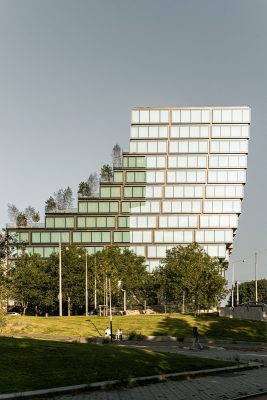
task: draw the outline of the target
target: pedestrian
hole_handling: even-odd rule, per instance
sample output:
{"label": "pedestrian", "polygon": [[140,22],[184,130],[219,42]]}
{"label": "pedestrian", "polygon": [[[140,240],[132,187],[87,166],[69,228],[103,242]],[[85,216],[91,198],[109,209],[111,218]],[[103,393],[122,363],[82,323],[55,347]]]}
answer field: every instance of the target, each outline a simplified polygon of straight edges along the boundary
{"label": "pedestrian", "polygon": [[111,334],[111,331],[109,327],[107,327],[105,331],[105,337],[110,338]]}
{"label": "pedestrian", "polygon": [[192,351],[194,349],[202,350],[203,348],[203,347],[199,341],[199,338],[198,329],[195,325],[193,328],[193,338],[192,349],[191,347]]}
{"label": "pedestrian", "polygon": [[122,341],[122,336],[123,332],[122,334],[122,329],[119,328],[116,333],[116,338],[118,341]]}

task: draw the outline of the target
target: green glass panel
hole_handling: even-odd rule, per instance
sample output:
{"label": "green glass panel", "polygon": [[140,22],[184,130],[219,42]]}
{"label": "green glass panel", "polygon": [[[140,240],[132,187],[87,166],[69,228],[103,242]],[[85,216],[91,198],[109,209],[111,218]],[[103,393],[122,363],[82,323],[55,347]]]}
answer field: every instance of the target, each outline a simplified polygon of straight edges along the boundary
{"label": "green glass panel", "polygon": [[54,228],[54,218],[50,217],[46,217],[45,222],[45,226],[48,228]]}
{"label": "green glass panel", "polygon": [[64,243],[69,243],[70,239],[70,237],[69,232],[61,232],[61,242]]}
{"label": "green glass panel", "polygon": [[128,228],[129,221],[129,217],[119,217],[119,228]]}
{"label": "green glass panel", "polygon": [[142,187],[133,187],[133,197],[144,197],[143,194],[143,192],[144,188]]}
{"label": "green glass panel", "polygon": [[128,232],[123,232],[123,242],[130,242],[130,233]]}
{"label": "green glass panel", "polygon": [[86,221],[85,217],[78,217],[77,220],[77,224],[78,228],[85,228],[86,226],[85,220]]}
{"label": "green glass panel", "polygon": [[128,157],[123,157],[123,167],[128,167]]}
{"label": "green glass panel", "polygon": [[48,258],[54,251],[54,248],[52,247],[45,247],[44,250],[44,257]]}
{"label": "green glass panel", "polygon": [[117,243],[122,242],[122,232],[114,232],[114,243]]}
{"label": "green glass panel", "polygon": [[60,233],[58,232],[51,232],[51,243],[59,243],[60,235]]}
{"label": "green glass panel", "polygon": [[106,226],[109,227],[115,227],[115,217],[107,217],[106,220],[107,220],[106,222]]}
{"label": "green glass panel", "polygon": [[21,233],[19,233],[19,242],[28,242],[29,240],[29,235],[27,231],[27,233],[25,232]]}
{"label": "green glass panel", "polygon": [[41,235],[41,243],[50,243],[50,232],[42,232]]}
{"label": "green glass panel", "polygon": [[95,253],[95,248],[93,247],[86,247],[87,253],[90,255]]}
{"label": "green glass panel", "polygon": [[100,202],[99,205],[99,210],[100,214],[101,212],[105,213],[109,212],[109,203],[105,202]]}
{"label": "green glass panel", "polygon": [[136,167],[140,168],[142,167],[146,167],[146,158],[144,157],[136,157]]}
{"label": "green glass panel", "polygon": [[129,167],[135,167],[136,165],[136,160],[135,162],[136,158],[134,157],[129,157],[128,159],[128,163]]}
{"label": "green glass panel", "polygon": [[79,212],[83,212],[86,213],[87,211],[87,202],[79,202],[78,206]]}
{"label": "green glass panel", "polygon": [[90,243],[91,241],[91,232],[82,232],[82,242],[85,243]]}
{"label": "green glass panel", "polygon": [[86,217],[86,227],[88,228],[92,228],[96,227],[96,217]]}
{"label": "green glass panel", "polygon": [[109,187],[104,187],[102,186],[100,190],[100,195],[101,193],[100,197],[107,198],[109,198],[111,193],[111,188]]}
{"label": "green glass panel", "polygon": [[129,182],[135,182],[135,173],[133,172],[127,172],[126,177],[126,181]]}
{"label": "green glass panel", "polygon": [[102,232],[102,242],[105,243],[110,243],[110,232]]}
{"label": "green glass panel", "polygon": [[26,247],[26,253],[30,255],[34,254],[33,253],[33,248],[31,247]]}
{"label": "green glass panel", "polygon": [[111,197],[119,197],[120,199],[121,195],[121,192],[119,187],[115,187],[111,188]]}
{"label": "green glass panel", "polygon": [[92,232],[92,243],[99,242],[101,242],[101,232]]}
{"label": "green glass panel", "polygon": [[55,220],[55,228],[65,228],[65,218],[61,217],[63,218],[56,217]]}
{"label": "green glass panel", "polygon": [[132,189],[134,188],[130,187],[124,187],[124,197],[128,198],[126,197],[132,197]]}
{"label": "green glass panel", "polygon": [[118,211],[118,202],[111,202],[110,205],[110,212],[117,213]]}
{"label": "green glass panel", "polygon": [[40,232],[33,232],[32,235],[32,243],[40,243]]}
{"label": "green glass panel", "polygon": [[43,247],[38,248],[40,247],[35,247],[33,248],[34,254],[38,254],[42,257],[43,257],[44,251]]}
{"label": "green glass panel", "polygon": [[88,204],[87,208],[89,213],[97,213],[98,211],[98,202],[88,202]]}
{"label": "green glass panel", "polygon": [[122,212],[124,213],[126,213],[124,212],[129,213],[130,207],[130,202],[122,202]]}
{"label": "green glass panel", "polygon": [[135,172],[135,182],[145,182],[146,178],[145,180],[145,172],[141,171],[143,172]]}
{"label": "green glass panel", "polygon": [[106,217],[97,217],[97,227],[100,228],[100,227],[103,228],[101,227],[105,228],[106,226]]}
{"label": "green glass panel", "polygon": [[66,217],[66,228],[73,228],[74,226],[74,218],[72,217]]}
{"label": "green glass panel", "polygon": [[81,243],[81,232],[73,232],[73,243]]}
{"label": "green glass panel", "polygon": [[119,183],[123,182],[123,172],[114,172],[114,174],[113,181],[115,182],[119,182]]}

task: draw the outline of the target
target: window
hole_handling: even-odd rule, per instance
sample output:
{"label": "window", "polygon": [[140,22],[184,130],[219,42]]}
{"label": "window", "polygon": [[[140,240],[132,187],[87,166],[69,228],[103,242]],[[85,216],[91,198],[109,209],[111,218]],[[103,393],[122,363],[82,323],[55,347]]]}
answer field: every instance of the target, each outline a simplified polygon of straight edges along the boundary
{"label": "window", "polygon": [[216,123],[226,122],[227,123],[250,123],[250,109],[248,108],[244,108],[242,109],[214,109],[212,115],[213,113],[213,122]]}
{"label": "window", "polygon": [[116,170],[113,174],[113,181],[117,183],[122,183],[123,181],[123,172],[117,171]]}
{"label": "window", "polygon": [[127,168],[145,168],[146,166],[146,158],[144,157],[123,157],[123,166]]}
{"label": "window", "polygon": [[171,141],[169,145],[169,149],[170,153],[207,153],[208,151],[208,142],[207,140],[195,141],[191,140],[193,141]]}
{"label": "window", "polygon": [[240,213],[241,211],[241,201],[239,200],[204,200],[203,203],[204,212],[207,213]]}
{"label": "window", "polygon": [[102,228],[100,227],[106,228],[110,228],[115,227],[115,217],[78,217],[77,220],[77,224],[78,228]]}
{"label": "window", "polygon": [[[118,202],[107,202],[103,201],[105,202],[86,202],[85,204],[87,205],[86,209],[87,210],[82,212],[84,213],[117,213],[118,211]],[[80,209],[79,207],[79,212],[81,212]]]}
{"label": "window", "polygon": [[132,205],[130,211],[132,213],[159,213],[160,211],[160,203],[157,201],[147,201],[145,202],[140,203],[140,205],[134,204],[133,208]]}
{"label": "window", "polygon": [[147,183],[164,183],[165,179],[165,176],[164,171],[149,171],[145,174],[147,174]]}
{"label": "window", "polygon": [[124,187],[124,197],[127,198],[136,198],[145,197],[145,192],[146,188],[145,187],[131,186],[129,187]]}
{"label": "window", "polygon": [[29,242],[29,233],[27,232],[19,232],[17,238],[19,243],[25,243]]}
{"label": "window", "polygon": [[144,258],[145,254],[145,247],[143,246],[131,246],[128,248],[138,256],[143,256]]}
{"label": "window", "polygon": [[132,126],[131,129],[131,138],[136,138],[134,139],[143,138],[151,138],[155,139],[160,138],[167,138],[168,136],[168,127],[166,126]]}
{"label": "window", "polygon": [[132,110],[132,124],[141,123],[139,124],[154,123],[168,123],[169,118],[169,114],[168,110],[153,109],[151,110],[142,109],[138,110]]}
{"label": "window", "polygon": [[165,156],[148,156],[147,159],[147,168],[165,168],[166,159]]}
{"label": "window", "polygon": [[46,217],[46,228],[73,228],[74,226],[74,217]]}
{"label": "window", "polygon": [[187,123],[191,122],[192,123],[209,123],[210,119],[210,110],[208,109],[182,109],[178,110],[172,110],[172,123]]}
{"label": "window", "polygon": [[212,128],[212,135],[210,135],[214,138],[249,138],[249,126],[247,125],[213,125]]}
{"label": "window", "polygon": [[132,216],[132,214],[129,218],[129,224],[130,228],[155,228],[157,225],[157,217],[155,216]]}
{"label": "window", "polygon": [[144,197],[149,198],[162,198],[162,187],[160,186],[148,186],[144,188]]}
{"label": "window", "polygon": [[190,186],[188,185],[184,186],[178,185],[180,186],[166,186],[165,189],[165,198],[202,198],[203,196],[203,186]]}
{"label": "window", "polygon": [[191,231],[174,231],[168,230],[166,231],[156,231],[155,234],[155,243],[191,243],[193,240],[193,232]]}
{"label": "window", "polygon": [[96,232],[73,232],[73,243],[95,243],[99,242],[106,243],[110,243],[110,232],[102,232],[98,231]]}
{"label": "window", "polygon": [[167,142],[165,141],[152,141],[146,142],[148,141],[131,141],[130,144],[130,152],[137,153],[166,153],[167,146]]}
{"label": "window", "polygon": [[226,140],[212,140],[210,146],[210,152],[213,153],[247,153],[248,151],[248,142],[245,138],[244,140],[230,140],[232,141]]}
{"label": "window", "polygon": [[206,172],[204,171],[198,170],[200,171],[167,171],[167,182],[170,183],[205,183],[206,181]]}
{"label": "window", "polygon": [[163,213],[200,213],[201,211],[201,201],[196,200],[192,200],[190,201],[163,201],[162,207],[163,209]]}
{"label": "window", "polygon": [[127,172],[126,175],[126,182],[131,183],[146,182],[146,173],[142,171],[143,172],[139,171],[141,172]]}
{"label": "window", "polygon": [[107,198],[112,198],[116,197],[121,198],[120,187],[106,186],[101,186],[100,191],[100,197]]}
{"label": "window", "polygon": [[235,155],[231,156],[223,155],[211,155],[209,158],[209,167],[212,168],[247,168],[247,156],[245,155]]}
{"label": "window", "polygon": [[206,168],[207,164],[207,157],[205,156],[169,156],[168,163],[169,168]]}
{"label": "window", "polygon": [[152,232],[150,231],[133,231],[131,232],[130,233],[130,243],[151,243],[152,241]]}
{"label": "window", "polygon": [[211,183],[245,183],[246,181],[246,171],[244,170],[224,170],[215,170],[213,171],[208,171],[208,182]]}
{"label": "window", "polygon": [[125,216],[120,217],[122,216],[118,217],[118,227],[121,228],[128,228],[129,226],[129,217]]}
{"label": "window", "polygon": [[170,137],[173,138],[208,138],[209,136],[209,127],[207,126],[172,126],[171,129]]}
{"label": "window", "polygon": [[196,216],[160,216],[159,219],[159,227],[162,228],[193,228],[197,227],[198,217]]}
{"label": "window", "polygon": [[228,231],[222,230],[199,230],[201,231],[196,231],[196,235],[195,238],[196,242],[203,243],[232,243],[233,239],[233,235],[232,230],[226,230]]}
{"label": "window", "polygon": [[128,232],[114,232],[114,243],[125,243],[125,242],[129,243],[130,241],[130,233]]}
{"label": "window", "polygon": [[243,198],[243,185],[207,185],[206,188],[206,197],[211,197],[209,198],[218,197],[224,198],[227,197],[233,198],[234,197]]}

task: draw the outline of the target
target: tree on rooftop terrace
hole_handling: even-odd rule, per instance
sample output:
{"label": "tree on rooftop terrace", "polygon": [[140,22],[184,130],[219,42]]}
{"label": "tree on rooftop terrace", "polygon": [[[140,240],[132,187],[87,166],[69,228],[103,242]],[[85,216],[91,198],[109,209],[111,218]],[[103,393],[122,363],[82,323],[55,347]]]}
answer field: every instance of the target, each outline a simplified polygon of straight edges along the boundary
{"label": "tree on rooftop terrace", "polygon": [[103,165],[101,169],[101,174],[100,174],[102,179],[105,181],[106,181],[110,182],[113,175],[112,167],[110,165],[106,164],[107,165]]}
{"label": "tree on rooftop terrace", "polygon": [[73,201],[74,201],[72,189],[69,187],[68,187],[65,189],[60,188],[58,191],[54,192],[54,198],[53,198],[56,204],[56,208],[60,210],[64,210],[73,207]]}
{"label": "tree on rooftop terrace", "polygon": [[161,265],[156,273],[160,286],[159,294],[163,302],[167,301],[177,304],[181,304],[184,295],[186,305],[196,313],[200,308],[209,309],[218,305],[219,301],[226,296],[226,281],[220,274],[220,263],[215,259],[206,254],[201,246],[196,243],[193,243],[187,246],[178,246],[166,252],[166,259],[162,261]]}
{"label": "tree on rooftop terrace", "polygon": [[25,214],[26,213],[20,212],[19,213],[17,216],[16,222],[18,227],[26,227],[28,223],[27,218]]}
{"label": "tree on rooftop terrace", "polygon": [[121,167],[122,165],[122,151],[120,146],[118,145],[120,144],[116,144],[113,148],[112,150],[112,154],[113,166],[116,167]]}
{"label": "tree on rooftop terrace", "polygon": [[51,195],[47,201],[46,200],[45,207],[46,211],[50,212],[55,210],[57,206],[55,199],[54,199]]}
{"label": "tree on rooftop terrace", "polygon": [[8,216],[10,220],[11,223],[15,224],[17,220],[17,215],[18,217],[19,212],[18,208],[13,204],[8,204]]}
{"label": "tree on rooftop terrace", "polygon": [[40,220],[40,216],[39,212],[35,212],[32,216],[32,219],[33,223],[38,223]]}
{"label": "tree on rooftop terrace", "polygon": [[89,182],[85,182],[84,181],[80,182],[78,189],[78,194],[82,196],[87,196],[87,197],[91,196],[91,189],[88,183]]}
{"label": "tree on rooftop terrace", "polygon": [[92,194],[93,193],[94,193],[98,191],[99,181],[99,179],[97,174],[96,172],[94,173],[89,175],[87,182],[90,188]]}

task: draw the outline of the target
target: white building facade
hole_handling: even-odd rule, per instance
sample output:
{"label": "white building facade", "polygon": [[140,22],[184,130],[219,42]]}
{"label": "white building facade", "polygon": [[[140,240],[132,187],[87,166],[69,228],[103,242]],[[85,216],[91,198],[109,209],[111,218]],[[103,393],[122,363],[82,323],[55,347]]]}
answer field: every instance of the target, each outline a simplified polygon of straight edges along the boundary
{"label": "white building facade", "polygon": [[198,242],[210,256],[216,257],[227,264],[237,229],[246,180],[248,145],[250,121],[250,107],[169,107],[163,108],[141,107],[132,109],[130,152],[123,155],[123,167],[127,169],[124,187],[124,198],[133,200],[129,205],[130,246],[138,254],[146,257],[149,270],[153,271],[166,255],[166,250],[180,244],[186,245],[193,242]]}

